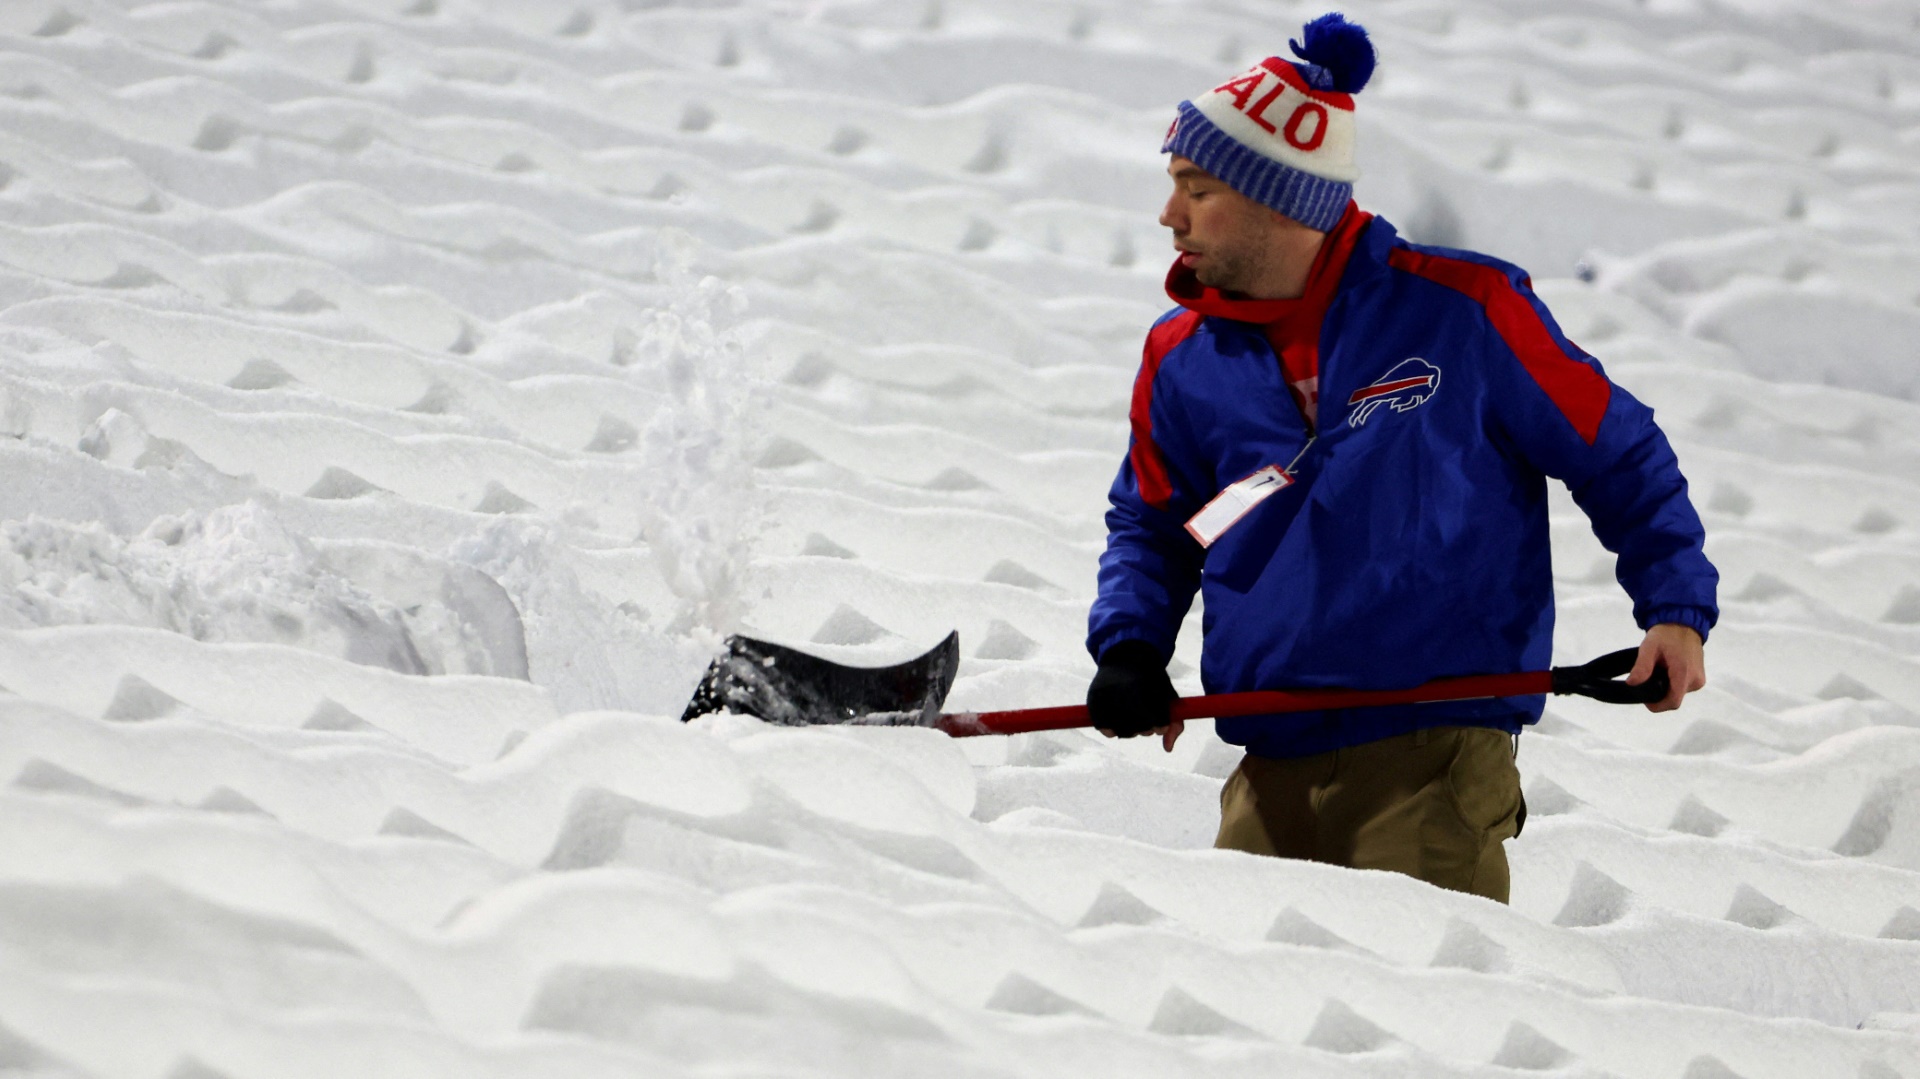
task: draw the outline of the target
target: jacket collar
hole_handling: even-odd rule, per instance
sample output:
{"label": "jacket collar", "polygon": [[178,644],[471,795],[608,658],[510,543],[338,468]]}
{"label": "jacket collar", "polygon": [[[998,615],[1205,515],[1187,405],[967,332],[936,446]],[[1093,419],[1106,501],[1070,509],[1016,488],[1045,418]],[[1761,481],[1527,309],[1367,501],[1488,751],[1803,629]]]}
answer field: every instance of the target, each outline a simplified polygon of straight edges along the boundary
{"label": "jacket collar", "polygon": [[1202,285],[1193,271],[1176,259],[1166,278],[1166,292],[1178,305],[1203,315],[1268,326],[1304,314],[1317,320],[1334,298],[1354,248],[1373,216],[1350,201],[1343,215],[1322,246],[1310,271],[1305,293],[1296,299],[1254,299]]}

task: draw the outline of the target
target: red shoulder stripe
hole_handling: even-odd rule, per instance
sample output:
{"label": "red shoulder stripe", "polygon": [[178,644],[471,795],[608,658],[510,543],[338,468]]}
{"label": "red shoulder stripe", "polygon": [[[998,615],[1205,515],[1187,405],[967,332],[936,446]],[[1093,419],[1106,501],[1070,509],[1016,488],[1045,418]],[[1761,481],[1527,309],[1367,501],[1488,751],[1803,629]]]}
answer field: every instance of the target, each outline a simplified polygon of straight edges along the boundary
{"label": "red shoulder stripe", "polygon": [[1482,305],[1494,327],[1525,368],[1588,444],[1594,444],[1611,395],[1611,383],[1592,367],[1566,354],[1533,307],[1500,270],[1477,263],[1396,248],[1389,256],[1390,265],[1462,293]]}
{"label": "red shoulder stripe", "polygon": [[1130,410],[1130,424],[1134,439],[1130,457],[1142,499],[1156,508],[1165,509],[1172,496],[1172,486],[1160,451],[1152,436],[1151,407],[1154,382],[1159,366],[1172,349],[1198,331],[1203,316],[1191,310],[1182,310],[1179,314],[1156,325],[1148,334],[1143,353],[1143,361],[1135,381]]}

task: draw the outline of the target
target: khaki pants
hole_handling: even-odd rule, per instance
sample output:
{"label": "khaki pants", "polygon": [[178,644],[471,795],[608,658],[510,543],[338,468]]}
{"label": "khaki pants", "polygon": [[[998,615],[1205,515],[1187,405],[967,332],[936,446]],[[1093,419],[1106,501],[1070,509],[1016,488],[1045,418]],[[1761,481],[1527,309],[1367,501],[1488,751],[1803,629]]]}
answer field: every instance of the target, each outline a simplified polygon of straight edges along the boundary
{"label": "khaki pants", "polygon": [[1510,878],[1502,841],[1516,835],[1523,808],[1511,736],[1495,729],[1442,726],[1305,758],[1285,759],[1246,756],[1222,789],[1222,820],[1215,847],[1405,873],[1441,887],[1508,902]]}

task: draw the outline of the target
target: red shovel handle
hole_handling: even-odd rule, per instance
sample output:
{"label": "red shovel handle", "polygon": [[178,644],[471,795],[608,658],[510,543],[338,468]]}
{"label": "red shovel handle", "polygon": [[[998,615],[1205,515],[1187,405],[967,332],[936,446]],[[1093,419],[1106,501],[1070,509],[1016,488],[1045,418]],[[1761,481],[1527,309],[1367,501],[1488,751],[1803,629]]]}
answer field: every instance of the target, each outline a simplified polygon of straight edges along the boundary
{"label": "red shovel handle", "polygon": [[[1176,719],[1221,718],[1250,715],[1543,694],[1555,691],[1551,670],[1508,674],[1468,676],[1440,679],[1410,688],[1395,690],[1361,690],[1343,689],[1260,691],[1218,694],[1177,699],[1170,713]],[[1084,727],[1090,724],[1085,705],[942,715],[937,724],[940,730],[956,737],[996,734],[1013,734]]]}

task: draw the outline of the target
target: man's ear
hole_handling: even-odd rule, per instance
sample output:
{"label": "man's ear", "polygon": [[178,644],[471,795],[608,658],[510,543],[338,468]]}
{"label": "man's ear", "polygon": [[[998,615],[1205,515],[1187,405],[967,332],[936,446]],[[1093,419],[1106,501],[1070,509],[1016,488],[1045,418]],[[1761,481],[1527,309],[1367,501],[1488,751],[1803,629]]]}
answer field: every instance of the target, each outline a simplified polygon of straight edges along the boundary
{"label": "man's ear", "polygon": [[1313,228],[1263,204],[1258,204],[1272,216],[1266,220],[1268,224],[1280,231],[1295,233],[1311,233],[1320,239],[1324,239],[1328,234]]}

